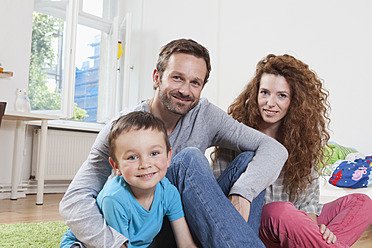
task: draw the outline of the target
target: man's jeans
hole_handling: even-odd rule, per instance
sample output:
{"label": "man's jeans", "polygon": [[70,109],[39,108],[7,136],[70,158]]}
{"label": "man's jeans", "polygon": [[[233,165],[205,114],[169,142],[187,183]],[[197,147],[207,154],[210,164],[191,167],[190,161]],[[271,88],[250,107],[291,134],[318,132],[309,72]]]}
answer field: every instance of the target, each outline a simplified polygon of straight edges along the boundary
{"label": "man's jeans", "polygon": [[[244,152],[237,157],[222,174],[216,181],[214,177],[208,161],[199,149],[195,148],[185,148],[172,159],[171,165],[168,169],[166,176],[178,189],[180,193],[184,209],[185,215],[195,241],[199,246],[206,247],[229,247],[233,248],[248,247],[265,247],[258,237],[258,232],[260,223],[262,208],[265,192],[261,192],[251,203],[250,213],[248,223],[244,219],[227,198],[230,189],[235,182],[245,170],[248,164],[252,159],[254,153],[250,152]],[[164,222],[162,230],[154,240],[150,247],[174,247],[169,242],[172,238],[169,223],[164,217]]]}

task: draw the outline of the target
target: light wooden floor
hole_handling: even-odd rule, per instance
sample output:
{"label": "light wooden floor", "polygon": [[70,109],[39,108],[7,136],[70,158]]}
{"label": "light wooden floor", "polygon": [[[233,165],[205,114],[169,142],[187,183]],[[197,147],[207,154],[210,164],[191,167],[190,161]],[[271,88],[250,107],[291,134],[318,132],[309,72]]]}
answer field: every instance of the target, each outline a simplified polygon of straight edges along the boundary
{"label": "light wooden floor", "polygon": [[36,195],[29,195],[25,198],[20,198],[17,200],[12,200],[6,199],[0,200],[0,224],[21,223],[45,222],[50,221],[62,221],[63,219],[59,213],[59,203],[63,195],[64,194],[44,194],[44,205],[36,205]]}
{"label": "light wooden floor", "polygon": [[[58,206],[63,194],[44,194],[44,205],[36,205],[36,195],[27,195],[27,197],[16,200],[0,200],[0,224],[21,223],[43,222],[52,221],[61,221],[63,220],[59,213]],[[364,233],[361,237],[351,248],[372,248],[372,224]]]}

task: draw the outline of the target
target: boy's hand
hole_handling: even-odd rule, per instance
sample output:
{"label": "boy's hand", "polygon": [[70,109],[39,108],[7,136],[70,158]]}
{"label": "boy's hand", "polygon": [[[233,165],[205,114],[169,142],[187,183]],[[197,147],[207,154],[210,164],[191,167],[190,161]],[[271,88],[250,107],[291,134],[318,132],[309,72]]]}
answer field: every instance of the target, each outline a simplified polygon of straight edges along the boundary
{"label": "boy's hand", "polygon": [[332,241],[332,243],[335,243],[337,239],[335,235],[323,224],[319,225],[319,227],[320,232],[323,234],[323,238],[329,245]]}
{"label": "boy's hand", "polygon": [[246,199],[245,198],[238,195],[230,195],[229,198],[230,201],[237,210],[242,216],[247,223],[248,221],[250,210],[250,205],[251,203]]}

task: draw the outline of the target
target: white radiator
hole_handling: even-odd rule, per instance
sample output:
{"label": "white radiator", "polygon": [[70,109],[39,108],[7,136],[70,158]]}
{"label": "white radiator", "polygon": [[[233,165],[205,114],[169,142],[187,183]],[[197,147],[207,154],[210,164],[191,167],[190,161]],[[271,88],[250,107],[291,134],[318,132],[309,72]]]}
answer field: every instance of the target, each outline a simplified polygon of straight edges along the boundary
{"label": "white radiator", "polygon": [[[90,150],[96,138],[97,133],[91,132],[66,131],[62,130],[53,130],[49,129],[47,137],[47,147],[45,173],[45,180],[72,180],[76,173],[88,156]],[[31,174],[38,179],[37,165],[38,163],[39,151],[40,129],[34,129],[32,160],[32,169]]]}

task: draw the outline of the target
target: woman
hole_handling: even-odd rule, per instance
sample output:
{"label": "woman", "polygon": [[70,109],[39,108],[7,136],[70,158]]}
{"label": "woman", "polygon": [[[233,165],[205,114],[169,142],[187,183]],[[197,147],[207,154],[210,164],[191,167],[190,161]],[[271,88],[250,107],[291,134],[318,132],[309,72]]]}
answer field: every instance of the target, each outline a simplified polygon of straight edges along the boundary
{"label": "woman", "polygon": [[[262,214],[259,235],[261,239],[267,247],[349,247],[355,242],[372,222],[372,201],[366,194],[354,194],[342,197],[323,206],[319,202],[319,186],[317,165],[323,163],[323,148],[330,138],[327,128],[330,120],[328,116],[329,105],[328,100],[328,92],[323,88],[321,80],[317,76],[306,64],[289,55],[277,56],[270,54],[257,64],[255,76],[229,108],[228,112],[233,118],[266,134],[279,141],[287,148],[289,155],[288,159],[276,181],[266,189],[265,203]],[[235,155],[229,150],[217,148],[214,159],[214,171],[216,176]]]}

